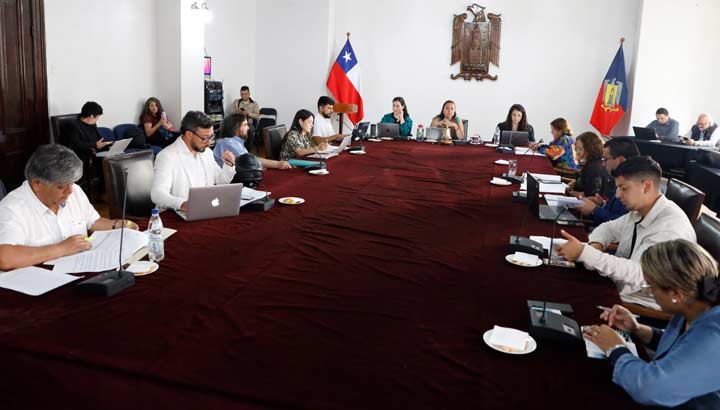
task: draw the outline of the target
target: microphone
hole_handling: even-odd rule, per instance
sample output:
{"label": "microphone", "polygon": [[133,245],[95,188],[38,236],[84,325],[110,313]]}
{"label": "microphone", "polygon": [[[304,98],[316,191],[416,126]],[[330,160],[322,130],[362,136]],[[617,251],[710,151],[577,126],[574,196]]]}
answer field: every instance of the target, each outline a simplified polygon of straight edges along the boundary
{"label": "microphone", "polygon": [[323,170],[321,169],[327,170],[327,167],[325,159],[323,154],[321,154],[314,145],[310,148],[312,148],[319,160],[320,164],[318,165],[312,165],[305,168],[305,171],[309,172],[312,171],[319,170]]}
{"label": "microphone", "polygon": [[126,206],[128,187],[127,180],[128,172],[127,168],[123,168],[124,183],[124,187],[120,234],[119,257],[118,256],[119,264],[117,270],[111,270],[103,272],[93,277],[81,282],[76,287],[91,294],[109,297],[135,284],[135,277],[133,273],[123,269],[122,253],[124,229],[126,214]]}
{"label": "microphone", "polygon": [[[509,252],[513,253],[518,251],[539,256],[540,257],[544,256],[544,250],[541,243],[530,239],[527,237],[516,235],[510,235]],[[528,203],[527,190],[525,194],[518,190],[518,191],[512,193],[512,202],[524,203]],[[526,222],[529,212],[526,212],[523,216],[521,227],[521,232],[524,232]],[[531,158],[528,163],[526,168],[526,172],[530,172],[530,166],[535,158]],[[538,147],[542,144],[543,140],[541,138],[538,143]]]}
{"label": "microphone", "polygon": [[271,198],[268,190],[266,184],[261,180],[258,184],[257,188],[263,187],[266,193],[263,197],[256,200],[245,205],[243,208],[248,211],[266,211],[271,210],[275,203],[275,199]]}
{"label": "microphone", "polygon": [[548,263],[549,265],[552,260],[552,254],[554,238],[555,236],[557,223],[559,219],[562,215],[564,213],[568,210],[568,206],[567,205],[563,205],[560,210],[559,210],[557,215],[553,221],[551,239],[548,252]]}

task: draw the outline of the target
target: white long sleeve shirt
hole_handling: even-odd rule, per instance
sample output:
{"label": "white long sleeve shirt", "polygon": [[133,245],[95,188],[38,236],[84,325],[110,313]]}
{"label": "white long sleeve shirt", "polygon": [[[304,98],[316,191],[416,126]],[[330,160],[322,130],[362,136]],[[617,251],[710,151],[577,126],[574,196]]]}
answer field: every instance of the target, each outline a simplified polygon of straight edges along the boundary
{"label": "white long sleeve shirt", "polygon": [[[631,211],[619,218],[599,225],[589,236],[588,243],[597,242],[606,247],[612,243],[619,242],[618,249],[614,256],[598,250],[586,244],[577,261],[584,263],[586,267],[597,270],[601,275],[611,278],[616,284],[622,300],[658,309],[659,307],[650,293],[641,289],[641,285],[645,283],[640,263],[640,258],[645,251],[654,244],[676,239],[685,239],[696,243],[696,236],[693,228],[686,214],[673,202],[661,195],[644,219],[638,211]],[[637,222],[643,219],[637,226],[637,234],[634,248],[631,248],[633,231]]]}
{"label": "white long sleeve shirt", "polygon": [[218,184],[226,184],[231,182],[235,174],[235,168],[224,164],[221,169],[215,161],[212,150],[208,149],[201,153],[197,152],[194,156],[181,137],[164,149],[156,156],[154,167],[154,177],[151,192],[151,198],[157,207],[178,210],[188,198],[190,188],[212,186]]}
{"label": "white long sleeve shirt", "polygon": [[[707,140],[702,140],[704,134],[701,134],[700,140],[695,141],[693,145],[700,147],[709,147],[720,148],[720,127],[717,127],[709,137]],[[692,127],[684,136],[683,138],[692,139]]]}

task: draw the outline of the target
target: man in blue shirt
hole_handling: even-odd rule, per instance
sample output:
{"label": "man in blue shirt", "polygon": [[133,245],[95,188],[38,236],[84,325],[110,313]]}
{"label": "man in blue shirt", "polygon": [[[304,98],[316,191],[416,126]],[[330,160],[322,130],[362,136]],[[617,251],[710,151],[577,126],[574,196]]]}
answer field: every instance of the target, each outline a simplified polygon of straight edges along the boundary
{"label": "man in blue shirt", "polygon": [[[221,166],[223,162],[222,157],[222,153],[229,150],[236,158],[249,153],[245,146],[245,142],[248,136],[249,127],[247,117],[243,114],[232,114],[223,120],[220,130],[220,137],[213,151],[216,162]],[[285,169],[290,169],[291,167],[287,161],[279,161],[258,157],[264,168]]]}
{"label": "man in blue shirt", "polygon": [[[591,217],[594,225],[599,225],[605,222],[616,219],[627,213],[627,209],[616,197],[614,194],[609,198],[604,198],[597,194],[591,198],[582,198],[584,203],[575,207],[582,215]],[[631,138],[625,137],[619,137],[611,139],[604,144],[602,160],[604,165],[608,171],[610,173],[622,163],[626,160],[640,155],[638,148]]]}
{"label": "man in blue shirt", "polygon": [[674,142],[679,142],[680,138],[679,133],[679,123],[675,120],[669,117],[668,109],[660,107],[656,112],[656,119],[648,124],[647,128],[654,129],[658,138],[663,141]]}

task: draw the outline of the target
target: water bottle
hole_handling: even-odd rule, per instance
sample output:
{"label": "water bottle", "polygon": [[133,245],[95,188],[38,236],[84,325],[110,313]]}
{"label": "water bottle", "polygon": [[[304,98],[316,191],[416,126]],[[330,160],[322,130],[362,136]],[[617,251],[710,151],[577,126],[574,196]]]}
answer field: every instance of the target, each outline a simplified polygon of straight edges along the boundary
{"label": "water bottle", "polygon": [[162,111],[161,115],[161,119],[163,120],[167,120],[167,115],[165,111]]}
{"label": "water bottle", "polygon": [[163,227],[159,214],[159,209],[153,208],[149,224],[149,241],[148,252],[149,260],[153,262],[158,262],[164,260],[164,240],[162,235]]}
{"label": "water bottle", "polygon": [[419,141],[423,141],[425,138],[425,130],[423,124],[419,124],[418,128],[417,129],[417,134],[416,139]]}

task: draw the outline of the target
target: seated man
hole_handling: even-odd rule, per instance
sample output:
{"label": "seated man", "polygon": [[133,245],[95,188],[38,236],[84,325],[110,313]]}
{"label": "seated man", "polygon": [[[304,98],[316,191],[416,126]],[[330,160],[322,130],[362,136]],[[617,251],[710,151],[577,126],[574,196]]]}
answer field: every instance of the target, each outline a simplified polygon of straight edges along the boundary
{"label": "seated man", "polygon": [[[248,119],[244,114],[239,114],[233,113],[226,117],[223,121],[220,127],[220,138],[217,142],[213,151],[215,160],[218,166],[222,166],[223,162],[222,156],[225,151],[230,151],[236,158],[249,153],[245,146],[248,136],[248,132],[249,128]],[[257,158],[264,168],[285,169],[290,169],[291,167],[287,161],[279,161],[258,157]]]}
{"label": "seated man", "polygon": [[699,115],[697,121],[683,138],[684,142],[689,145],[693,145],[697,146],[706,147],[720,148],[720,131],[716,132],[718,126],[709,114],[704,113]]}
{"label": "seated man", "polygon": [[[604,198],[597,194],[593,197],[589,198],[582,198],[584,203],[575,207],[582,215],[592,217],[593,225],[598,225],[605,222],[616,219],[627,213],[627,209],[618,199],[615,194],[616,189],[613,185],[612,189],[613,193],[610,198]],[[628,159],[636,157],[640,155],[638,148],[631,138],[625,137],[615,137],[604,143],[602,161],[604,166],[610,174],[621,164]]]}
{"label": "seated man", "polygon": [[[584,244],[564,230],[560,232],[568,241],[565,245],[558,247],[558,253],[569,260],[582,262],[587,268],[597,270],[601,275],[609,277],[616,283],[622,300],[629,302],[636,303],[656,309],[660,308],[646,288],[642,289],[644,281],[640,264],[640,259],[645,250],[657,243],[675,239],[684,239],[695,242],[696,236],[693,228],[685,213],[674,203],[666,198],[660,191],[661,169],[658,163],[646,155],[626,160],[612,172],[616,180],[617,191],[616,196],[630,212],[618,219],[601,224],[589,236],[588,244]],[[614,256],[604,252],[608,244],[619,242],[618,248]]]}
{"label": "seated man", "polygon": [[662,107],[657,109],[656,114],[656,119],[647,125],[647,128],[654,129],[658,138],[663,141],[674,142],[679,142],[679,123],[675,120],[669,117],[669,113],[667,109]]}
{"label": "seated man", "polygon": [[[35,265],[64,256],[71,255],[91,248],[90,242],[85,239],[88,235],[88,230],[95,231],[121,228],[122,220],[110,220],[99,216],[84,193],[74,182],[81,177],[83,170],[82,162],[74,152],[59,144],[39,146],[27,162],[25,169],[25,182],[18,188],[9,193],[0,203],[0,272]],[[126,220],[126,226],[134,229],[138,228],[136,224]]]}
{"label": "seated man", "polygon": [[339,141],[343,139],[343,135],[336,133],[333,127],[331,119],[335,102],[331,97],[325,96],[321,96],[318,100],[318,113],[315,117],[314,127],[312,133],[313,141],[317,144],[323,142],[319,139],[324,138],[326,142]]}
{"label": "seated man", "polygon": [[98,103],[90,101],[85,103],[82,107],[80,115],[78,119],[72,122],[65,135],[62,143],[74,151],[82,161],[87,163],[94,155],[96,151],[101,150],[112,143],[112,141],[104,141],[97,129],[97,123],[100,117],[103,113],[103,109]]}
{"label": "seated man", "polygon": [[217,184],[226,184],[231,182],[235,174],[235,157],[230,151],[224,151],[222,155],[223,164],[222,168],[215,163],[212,151],[207,150],[213,137],[213,122],[205,113],[198,111],[189,111],[181,121],[181,137],[164,149],[157,155],[154,166],[154,177],[151,192],[151,198],[158,208],[165,208],[186,211],[190,188],[211,186]]}

